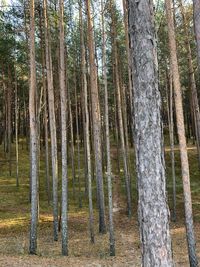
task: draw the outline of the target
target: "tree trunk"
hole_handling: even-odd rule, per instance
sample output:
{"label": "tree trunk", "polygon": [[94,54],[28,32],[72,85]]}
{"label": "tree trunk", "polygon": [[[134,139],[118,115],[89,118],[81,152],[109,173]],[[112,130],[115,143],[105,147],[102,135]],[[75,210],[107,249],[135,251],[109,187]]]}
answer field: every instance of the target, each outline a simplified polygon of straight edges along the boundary
{"label": "tree trunk", "polygon": [[[185,34],[185,41],[188,59],[188,65],[190,84],[192,96],[192,100],[194,115],[195,128],[196,138],[197,147],[199,163],[199,168],[200,166],[200,114],[199,107],[198,96],[197,91],[195,78],[193,64],[192,60],[192,56],[190,44],[188,25],[184,7],[182,3],[182,0],[179,0],[179,5],[183,21],[183,26]],[[200,14],[200,10],[199,8],[199,12]]]}
{"label": "tree trunk", "polygon": [[99,233],[106,233],[105,216],[104,192],[103,183],[102,163],[101,142],[101,125],[100,110],[98,90],[97,75],[97,68],[95,62],[94,40],[93,33],[93,25],[90,8],[90,0],[86,0],[86,4],[88,24],[88,37],[89,59],[90,71],[91,97],[92,111],[93,131],[94,145],[95,161],[96,173],[97,187],[97,191],[99,210]]}
{"label": "tree trunk", "polygon": [[194,26],[194,30],[196,39],[197,47],[197,55],[198,59],[199,73],[200,71],[200,0],[193,0],[193,12]]}
{"label": "tree trunk", "polygon": [[185,215],[185,219],[187,238],[190,266],[196,266],[198,265],[196,253],[195,248],[195,241],[193,225],[192,207],[192,203],[190,185],[190,179],[188,158],[186,141],[185,134],[184,122],[182,101],[181,88],[177,57],[176,50],[176,44],[174,26],[173,16],[171,8],[172,5],[171,0],[165,0],[166,12],[167,16],[168,34],[169,42],[170,58],[171,70],[173,74],[174,93],[175,99],[176,116],[178,132],[180,152],[181,158],[181,163],[183,186],[184,195]]}
{"label": "tree trunk", "polygon": [[19,187],[19,157],[18,140],[18,126],[19,128],[18,119],[19,115],[18,102],[18,86],[17,82],[16,65],[14,70],[15,72],[14,76],[15,74],[15,144],[16,160],[16,186]]}
{"label": "tree trunk", "polygon": [[49,164],[49,153],[48,134],[48,117],[47,104],[48,106],[47,97],[47,88],[46,84],[45,65],[45,56],[43,39],[42,24],[42,13],[40,9],[40,36],[41,40],[40,45],[41,51],[42,69],[42,80],[44,95],[44,115],[43,113],[44,121],[44,131],[45,155],[45,167],[46,185],[46,190],[47,194],[48,204],[50,204],[50,183]]}
{"label": "tree trunk", "polygon": [[[173,110],[173,85],[172,76],[171,72],[168,76],[168,73],[166,73],[166,87],[167,99],[168,117],[169,132],[170,142],[170,148],[171,166],[172,175],[173,191],[173,206],[171,218],[174,223],[176,220],[176,184],[175,167],[174,148],[174,129]],[[169,89],[169,93],[168,95],[168,91]]]}
{"label": "tree trunk", "polygon": [[64,57],[65,59],[64,46],[64,24],[63,20],[64,12],[64,2],[63,0],[59,0],[59,26],[60,32],[59,36],[60,48],[60,62],[59,60],[60,65],[59,72],[60,86],[60,90],[61,112],[61,132],[62,166],[62,216],[61,220],[62,240],[62,255],[68,255],[68,237],[67,216],[68,203],[67,188],[67,137],[66,122],[67,118],[66,113],[66,97],[65,74],[65,64]]}
{"label": "tree trunk", "polygon": [[[128,64],[128,90],[129,94],[130,108],[131,114],[130,118],[134,117],[133,116],[133,100],[132,102],[133,96],[133,87],[131,75],[132,75],[131,64],[131,59],[129,49],[129,42],[128,25],[128,19],[127,4],[126,0],[122,0],[123,4],[123,13],[125,32],[125,36],[126,48]],[[131,139],[133,138],[134,132],[132,118],[130,122],[131,126]]]}
{"label": "tree trunk", "polygon": [[142,266],[146,267],[155,266],[173,266],[171,247],[171,241],[169,229],[169,213],[167,204],[166,189],[166,180],[164,166],[163,140],[161,122],[161,99],[158,84],[158,71],[157,58],[156,37],[154,19],[153,2],[143,1],[129,0],[129,27],[131,46],[131,57],[133,66],[134,94],[133,100],[134,104],[135,140],[136,160],[138,189],[138,212],[140,228],[140,235],[142,250]]}
{"label": "tree trunk", "polygon": [[113,0],[111,0],[111,14],[112,18],[113,44],[114,56],[115,76],[116,91],[118,110],[118,115],[119,125],[120,137],[122,153],[123,158],[124,172],[126,189],[127,199],[127,206],[128,216],[131,217],[132,215],[131,195],[130,178],[129,170],[128,165],[128,160],[126,147],[124,131],[123,117],[122,114],[122,99],[120,87],[119,74],[119,68],[118,63],[119,65],[118,58],[117,49],[117,45],[116,38],[117,40],[115,23],[116,23],[113,11],[114,7]]}
{"label": "tree trunk", "polygon": [[77,92],[76,75],[75,68],[74,70],[74,80],[75,96],[75,107],[76,123],[76,132],[77,148],[77,153],[78,167],[77,176],[79,192],[79,197],[78,195],[79,201],[79,208],[83,207],[82,206],[81,188],[80,177],[81,172],[80,169],[80,137],[79,128],[78,111],[78,103]]}
{"label": "tree trunk", "polygon": [[47,0],[43,0],[44,16],[45,30],[44,28],[45,34],[45,43],[46,65],[48,94],[49,114],[50,125],[51,147],[52,172],[53,184],[53,216],[54,236],[54,240],[57,241],[58,239],[58,170],[57,149],[56,125],[55,116],[54,97],[53,78],[52,67],[51,46],[49,40],[49,30],[47,14]]}
{"label": "tree trunk", "polygon": [[114,233],[113,214],[113,210],[112,189],[112,170],[111,166],[110,145],[110,138],[109,123],[109,119],[108,98],[108,93],[107,78],[106,57],[106,36],[104,22],[104,7],[103,0],[101,0],[102,21],[102,58],[103,78],[103,82],[105,94],[105,122],[106,142],[106,148],[107,168],[107,175],[108,191],[108,195],[109,215],[109,224],[110,244],[110,256],[115,256],[115,240]]}
{"label": "tree trunk", "polygon": [[30,239],[29,250],[30,254],[36,254],[37,248],[37,234],[38,212],[38,164],[37,159],[38,161],[37,152],[38,152],[37,145],[38,144],[37,139],[37,126],[36,103],[36,75],[35,52],[35,16],[34,11],[35,13],[35,7],[34,0],[31,0],[30,5],[30,79],[29,102],[29,106],[30,128],[30,147],[31,169],[31,218]]}
{"label": "tree trunk", "polygon": [[79,18],[80,16],[80,29],[81,49],[81,60],[82,80],[82,84],[84,91],[84,101],[85,121],[85,127],[86,145],[87,165],[88,186],[89,209],[89,221],[90,237],[91,243],[94,243],[94,230],[93,221],[94,221],[93,217],[93,213],[92,192],[92,173],[91,162],[90,143],[89,122],[88,100],[87,85],[86,71],[85,50],[83,31],[82,11],[82,7],[80,4]]}

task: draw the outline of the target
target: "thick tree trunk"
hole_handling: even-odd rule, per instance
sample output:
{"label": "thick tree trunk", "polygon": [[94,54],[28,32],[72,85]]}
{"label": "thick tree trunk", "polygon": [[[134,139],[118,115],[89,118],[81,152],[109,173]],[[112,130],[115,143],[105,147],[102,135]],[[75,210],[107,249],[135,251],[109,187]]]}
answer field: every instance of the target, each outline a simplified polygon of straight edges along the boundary
{"label": "thick tree trunk", "polygon": [[29,250],[30,254],[36,254],[37,246],[37,234],[38,212],[38,164],[37,159],[38,161],[37,152],[38,152],[37,145],[38,144],[37,139],[37,126],[36,103],[36,75],[35,52],[35,17],[34,13],[35,11],[35,7],[34,0],[31,0],[30,5],[30,79],[29,102],[29,106],[30,128],[30,147],[31,169],[31,218],[30,239]]}
{"label": "thick tree trunk", "polygon": [[164,167],[163,140],[161,122],[161,99],[158,84],[158,71],[157,58],[156,37],[154,19],[153,2],[143,1],[129,0],[129,29],[131,45],[131,57],[133,65],[134,95],[133,99],[134,104],[135,140],[136,160],[138,187],[138,212],[140,228],[140,235],[142,251],[142,266],[146,267],[157,266],[169,267],[173,266],[171,246],[171,241],[169,229],[169,213],[167,204],[166,189],[166,180]]}
{"label": "thick tree trunk", "polygon": [[181,163],[183,186],[184,195],[185,215],[185,220],[187,236],[188,248],[188,252],[189,256],[190,266],[196,266],[198,265],[195,246],[195,241],[193,225],[192,207],[192,203],[190,185],[190,179],[188,158],[186,141],[185,134],[184,122],[182,101],[181,88],[177,57],[176,50],[176,43],[175,36],[174,23],[173,16],[171,8],[172,5],[171,0],[165,0],[166,12],[167,16],[168,32],[169,42],[170,58],[171,70],[173,74],[174,93],[175,99],[176,116],[178,132],[179,143],[181,159]]}
{"label": "thick tree trunk", "polygon": [[90,70],[91,98],[92,110],[93,132],[94,143],[95,163],[96,170],[97,190],[98,199],[99,213],[99,233],[106,233],[105,216],[104,192],[103,183],[102,163],[101,140],[101,125],[100,110],[98,90],[97,73],[97,68],[95,62],[94,40],[93,31],[93,25],[90,8],[90,0],[86,0],[86,4],[88,24],[88,38],[89,60]]}

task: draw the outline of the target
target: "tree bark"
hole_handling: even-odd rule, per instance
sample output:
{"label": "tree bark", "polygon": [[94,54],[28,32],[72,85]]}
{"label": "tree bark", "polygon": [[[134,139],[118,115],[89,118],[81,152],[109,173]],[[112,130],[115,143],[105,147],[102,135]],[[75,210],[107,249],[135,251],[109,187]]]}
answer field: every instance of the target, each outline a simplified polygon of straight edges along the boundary
{"label": "tree bark", "polygon": [[124,127],[122,111],[122,99],[120,87],[119,72],[119,65],[117,49],[117,45],[116,38],[117,40],[116,32],[116,28],[115,23],[116,23],[113,11],[114,9],[114,5],[113,0],[110,1],[111,7],[112,26],[113,42],[114,58],[115,74],[116,94],[118,109],[119,130],[120,134],[121,147],[123,160],[124,170],[125,181],[127,198],[127,206],[128,216],[131,217],[132,215],[131,194],[130,180],[130,176],[128,164],[128,159],[125,140]]}
{"label": "tree bark", "polygon": [[68,233],[67,218],[68,210],[67,212],[68,206],[67,183],[67,131],[66,127],[67,127],[66,123],[67,119],[66,110],[66,97],[65,74],[65,64],[64,57],[65,59],[64,46],[64,23],[63,18],[64,14],[64,2],[63,0],[59,0],[59,28],[60,32],[59,36],[60,50],[60,62],[59,60],[60,66],[59,70],[60,90],[61,112],[61,139],[62,167],[62,213],[61,220],[62,242],[62,255],[68,255]]}
{"label": "tree bark", "polygon": [[38,158],[37,154],[38,150],[37,147],[38,143],[37,136],[37,126],[36,103],[36,75],[35,52],[35,13],[34,15],[35,9],[35,5],[34,0],[31,0],[30,3],[30,79],[29,102],[29,107],[30,129],[30,147],[31,169],[31,218],[30,239],[29,250],[30,254],[36,254],[37,248],[37,234],[38,212],[38,161],[37,163]]}
{"label": "tree bark", "polygon": [[101,142],[101,125],[100,110],[98,90],[97,73],[97,68],[95,62],[94,38],[93,33],[93,22],[90,9],[90,0],[86,0],[86,4],[88,24],[88,39],[89,59],[90,71],[91,97],[92,111],[93,131],[94,145],[95,161],[96,173],[97,187],[97,191],[99,210],[99,233],[106,233],[105,216],[104,192],[103,183],[102,163]]}
{"label": "tree bark", "polygon": [[84,95],[84,101],[85,121],[85,129],[86,145],[87,165],[88,186],[88,190],[89,208],[89,221],[90,237],[91,243],[94,243],[94,222],[92,196],[92,170],[91,163],[90,142],[89,121],[88,100],[87,83],[86,70],[85,49],[83,31],[82,9],[82,5],[80,3],[79,19],[80,17],[80,29],[81,49],[81,61],[82,79],[82,83]]}
{"label": "tree bark", "polygon": [[106,142],[106,149],[107,169],[107,174],[108,194],[109,214],[109,224],[110,244],[110,256],[115,256],[115,239],[114,232],[113,213],[113,209],[112,188],[112,170],[111,166],[110,145],[110,138],[109,123],[109,119],[108,98],[108,89],[107,78],[106,57],[106,36],[104,22],[104,7],[103,0],[101,0],[102,21],[102,59],[103,77],[103,81],[105,96],[105,122]]}
{"label": "tree bark", "polygon": [[[195,131],[197,148],[198,154],[199,166],[200,168],[200,117],[199,104],[197,91],[195,77],[192,59],[192,55],[191,50],[189,32],[187,20],[185,13],[185,10],[181,0],[179,0],[179,5],[183,21],[183,26],[185,34],[185,41],[188,59],[188,66],[190,83],[192,99],[192,102],[194,115]],[[199,12],[200,14],[200,10],[199,8]]]}
{"label": "tree bark", "polygon": [[145,0],[143,1],[129,0],[129,29],[131,45],[131,58],[133,66],[134,94],[133,98],[134,104],[135,140],[136,164],[138,187],[138,213],[140,228],[140,235],[142,251],[142,266],[147,267],[155,266],[166,267],[173,266],[171,247],[171,241],[169,229],[169,213],[167,204],[166,189],[166,180],[164,166],[163,140],[161,122],[161,98],[158,86],[158,69],[157,58],[156,35],[154,21],[154,15],[153,2]]}
{"label": "tree bark", "polygon": [[196,39],[197,49],[197,55],[198,59],[199,73],[200,71],[200,0],[193,0],[193,14],[194,26],[194,30]]}
{"label": "tree bark", "polygon": [[55,116],[54,97],[53,78],[52,67],[51,46],[49,40],[49,30],[47,14],[47,0],[43,0],[44,16],[45,30],[44,28],[45,34],[45,49],[46,61],[47,81],[48,93],[49,115],[50,125],[51,147],[51,153],[52,167],[53,189],[53,218],[54,236],[54,240],[57,241],[58,239],[58,170],[57,149],[57,142],[56,125]]}

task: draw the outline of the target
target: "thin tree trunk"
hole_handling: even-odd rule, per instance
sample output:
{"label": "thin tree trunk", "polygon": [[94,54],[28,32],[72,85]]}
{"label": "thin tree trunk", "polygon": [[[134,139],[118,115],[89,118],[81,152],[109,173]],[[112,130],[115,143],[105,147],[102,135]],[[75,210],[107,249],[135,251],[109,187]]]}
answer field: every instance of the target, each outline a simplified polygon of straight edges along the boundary
{"label": "thin tree trunk", "polygon": [[[166,85],[167,100],[168,118],[169,130],[170,144],[170,148],[171,166],[172,175],[173,191],[173,206],[171,218],[175,223],[176,219],[176,184],[175,167],[174,148],[174,130],[173,111],[173,86],[172,75],[170,72],[169,76],[167,73],[166,76]],[[168,91],[169,89],[169,93],[168,95]]]}
{"label": "thin tree trunk", "polygon": [[193,0],[193,14],[194,26],[194,30],[196,39],[197,49],[197,54],[199,70],[200,73],[200,0]]}
{"label": "thin tree trunk", "polygon": [[122,100],[120,88],[119,74],[118,57],[117,50],[116,35],[115,20],[113,11],[114,9],[114,5],[113,0],[111,0],[110,5],[111,3],[111,12],[112,20],[113,42],[114,56],[115,74],[115,78],[116,90],[118,109],[118,114],[119,126],[121,145],[123,159],[124,169],[125,182],[126,186],[127,202],[127,206],[128,216],[131,217],[132,215],[131,195],[130,181],[130,177],[128,167],[128,161],[126,148],[124,132],[123,118],[122,113]]}
{"label": "thin tree trunk", "polygon": [[106,148],[107,168],[107,173],[108,193],[109,214],[109,224],[110,244],[110,256],[115,256],[115,239],[114,232],[113,213],[113,209],[112,188],[112,169],[111,165],[110,146],[110,138],[109,123],[109,119],[108,98],[108,93],[107,78],[106,57],[106,36],[104,22],[104,7],[103,0],[101,0],[102,21],[102,59],[103,77],[103,81],[105,96],[105,122],[106,142]]}
{"label": "thin tree trunk", "polygon": [[50,125],[51,147],[52,172],[53,184],[53,218],[54,236],[54,240],[57,241],[58,239],[58,170],[57,149],[56,125],[55,116],[54,97],[53,78],[52,67],[51,46],[49,40],[49,30],[47,14],[47,0],[43,0],[44,16],[44,21],[45,25],[44,29],[45,33],[45,43],[46,65],[47,77],[48,93],[49,115]]}
{"label": "thin tree trunk", "polygon": [[16,71],[16,65],[15,68],[15,144],[16,160],[16,186],[19,187],[19,157],[18,140],[18,119],[19,115],[18,102],[18,92],[17,88],[18,90]]}
{"label": "thin tree trunk", "polygon": [[68,87],[68,95],[69,111],[70,128],[71,144],[71,158],[72,170],[72,174],[73,190],[73,197],[75,200],[76,194],[76,188],[75,190],[76,185],[76,181],[75,166],[75,162],[74,158],[75,160],[74,143],[74,136],[73,123],[72,110],[71,99],[69,89]]}
{"label": "thin tree trunk", "polygon": [[45,168],[46,186],[46,190],[47,194],[48,204],[50,204],[50,183],[49,164],[49,154],[48,135],[48,120],[47,101],[47,88],[46,84],[45,65],[45,57],[43,40],[42,23],[42,13],[40,8],[40,36],[41,40],[40,45],[41,49],[42,67],[42,80],[44,95],[44,136],[45,142],[44,140],[45,146]]}
{"label": "thin tree trunk", "polygon": [[11,74],[10,67],[8,67],[8,77],[7,94],[7,132],[8,136],[7,143],[8,160],[9,164],[9,171],[10,177],[12,174],[11,156],[11,135],[12,129],[11,120],[12,114],[11,116],[12,108],[11,110],[12,100],[12,96],[11,94],[12,90],[11,86],[12,88]]}
{"label": "thin tree trunk", "polygon": [[97,73],[97,68],[95,62],[94,40],[93,31],[93,25],[91,13],[90,8],[90,0],[86,0],[86,4],[88,24],[88,38],[89,60],[90,68],[91,98],[92,109],[93,131],[94,145],[95,161],[96,173],[97,187],[97,191],[99,210],[99,233],[106,233],[105,214],[104,194],[103,181],[102,164],[101,141],[101,125],[100,110],[98,90]]}
{"label": "thin tree trunk", "polygon": [[173,74],[174,93],[175,99],[176,116],[178,132],[180,152],[181,158],[181,163],[183,186],[184,195],[185,215],[185,219],[187,238],[189,259],[190,263],[190,266],[198,266],[197,255],[196,257],[195,240],[193,225],[192,204],[190,185],[190,179],[188,158],[186,141],[185,134],[184,122],[182,101],[181,88],[177,57],[176,50],[176,44],[174,26],[173,16],[171,8],[172,5],[171,0],[165,0],[166,12],[167,16],[168,34],[169,42],[170,58],[171,70]]}
{"label": "thin tree trunk", "polygon": [[87,85],[86,71],[85,50],[83,31],[82,11],[82,7],[80,2],[80,9],[79,13],[80,21],[80,28],[81,48],[81,61],[82,79],[83,77],[82,82],[84,90],[84,100],[85,120],[85,126],[86,144],[87,164],[88,185],[88,189],[89,207],[89,221],[90,237],[91,243],[94,243],[94,227],[93,222],[94,224],[93,213],[92,192],[92,181],[91,162],[90,143],[89,122],[88,100]]}
{"label": "thin tree trunk", "polygon": [[[78,150],[77,152],[78,156],[77,154],[78,162],[78,168],[77,177],[78,181],[79,195],[79,206],[81,209],[82,205],[81,189],[80,178],[80,173],[81,175],[80,168],[80,136],[79,129],[78,112],[78,105],[77,90],[76,77],[74,74],[74,79],[75,95],[75,106],[76,122],[76,133],[77,139],[76,137],[77,142],[77,146]],[[74,69],[74,73],[76,73],[75,71]]]}
{"label": "thin tree trunk", "polygon": [[37,248],[37,234],[38,212],[38,166],[37,159],[38,161],[37,152],[38,152],[37,145],[38,145],[37,138],[37,126],[36,103],[36,75],[35,52],[35,16],[34,11],[35,13],[35,7],[34,0],[31,0],[30,3],[30,79],[29,102],[29,106],[30,128],[30,147],[31,169],[31,218],[30,239],[29,250],[30,254],[36,254]]}
{"label": "thin tree trunk", "polygon": [[[128,90],[129,94],[130,108],[131,114],[130,118],[134,117],[133,116],[133,100],[132,102],[133,96],[133,87],[131,73],[132,73],[131,66],[131,60],[129,48],[129,42],[128,25],[128,19],[127,4],[126,0],[122,0],[123,4],[123,13],[125,32],[125,36],[126,48],[128,64]],[[133,138],[134,134],[133,123],[131,118],[130,125],[131,123],[131,139]]]}
{"label": "thin tree trunk", "polygon": [[[192,56],[189,36],[189,32],[187,20],[185,13],[185,10],[181,0],[179,0],[179,5],[183,21],[183,25],[185,34],[185,42],[187,51],[188,61],[188,66],[190,83],[192,94],[192,99],[194,114],[195,126],[196,132],[195,130],[196,136],[197,149],[198,153],[199,165],[200,168],[200,114],[199,107],[198,96],[197,91],[195,78],[193,64],[192,60]],[[200,14],[200,10],[199,8],[199,12]]]}
{"label": "thin tree trunk", "polygon": [[67,118],[66,113],[66,97],[65,74],[65,64],[64,60],[65,56],[64,49],[64,24],[63,20],[64,12],[64,2],[63,0],[59,0],[59,26],[60,32],[59,36],[60,46],[60,66],[59,70],[60,88],[61,113],[61,136],[62,158],[62,214],[61,219],[62,241],[62,255],[68,255],[68,236],[67,215],[68,204],[67,185],[67,137],[66,122]]}

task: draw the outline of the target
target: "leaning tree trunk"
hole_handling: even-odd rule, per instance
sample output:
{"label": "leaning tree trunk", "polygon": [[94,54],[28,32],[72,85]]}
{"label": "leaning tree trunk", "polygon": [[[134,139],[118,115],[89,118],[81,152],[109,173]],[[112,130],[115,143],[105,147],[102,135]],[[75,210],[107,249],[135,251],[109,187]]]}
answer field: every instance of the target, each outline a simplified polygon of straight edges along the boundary
{"label": "leaning tree trunk", "polygon": [[97,187],[97,191],[99,210],[99,233],[106,233],[105,216],[104,192],[103,183],[102,163],[101,142],[101,127],[100,108],[98,90],[97,72],[97,68],[95,62],[94,36],[93,35],[93,23],[90,8],[90,0],[86,0],[86,4],[88,24],[88,41],[89,57],[90,73],[91,95],[92,111],[93,131],[94,145],[95,161],[96,173]]}
{"label": "leaning tree trunk", "polygon": [[134,94],[133,100],[134,104],[135,140],[136,160],[138,187],[138,212],[140,228],[140,235],[142,251],[142,266],[146,267],[157,266],[173,266],[171,246],[171,241],[169,229],[169,213],[167,204],[166,187],[166,180],[164,167],[163,140],[161,122],[161,99],[158,84],[158,71],[157,58],[156,37],[154,21],[154,15],[153,2],[145,0],[139,2],[136,0],[129,0],[129,27],[131,46],[131,57],[133,66]]}
{"label": "leaning tree trunk", "polygon": [[36,75],[35,52],[35,17],[34,13],[35,7],[34,0],[31,0],[30,5],[30,79],[29,102],[29,107],[30,129],[30,147],[31,169],[31,220],[30,237],[30,241],[29,250],[30,254],[36,254],[37,246],[37,234],[38,212],[38,166],[37,159],[38,161],[37,152],[38,152],[37,145],[38,144],[37,137],[37,127],[36,104]]}
{"label": "leaning tree trunk", "polygon": [[190,266],[196,266],[198,265],[195,247],[195,239],[193,225],[192,207],[192,203],[190,185],[190,181],[189,166],[186,141],[185,134],[184,122],[182,101],[181,88],[179,71],[178,66],[178,62],[176,50],[176,45],[174,23],[173,16],[171,8],[172,5],[171,0],[165,0],[167,18],[168,32],[169,42],[170,58],[171,70],[173,74],[174,93],[175,101],[176,115],[178,134],[180,151],[183,186],[184,195],[185,215],[185,219],[187,238]]}
{"label": "leaning tree trunk", "polygon": [[200,0],[193,0],[193,14],[194,24],[195,38],[196,36],[197,49],[198,61],[199,71],[200,73]]}

